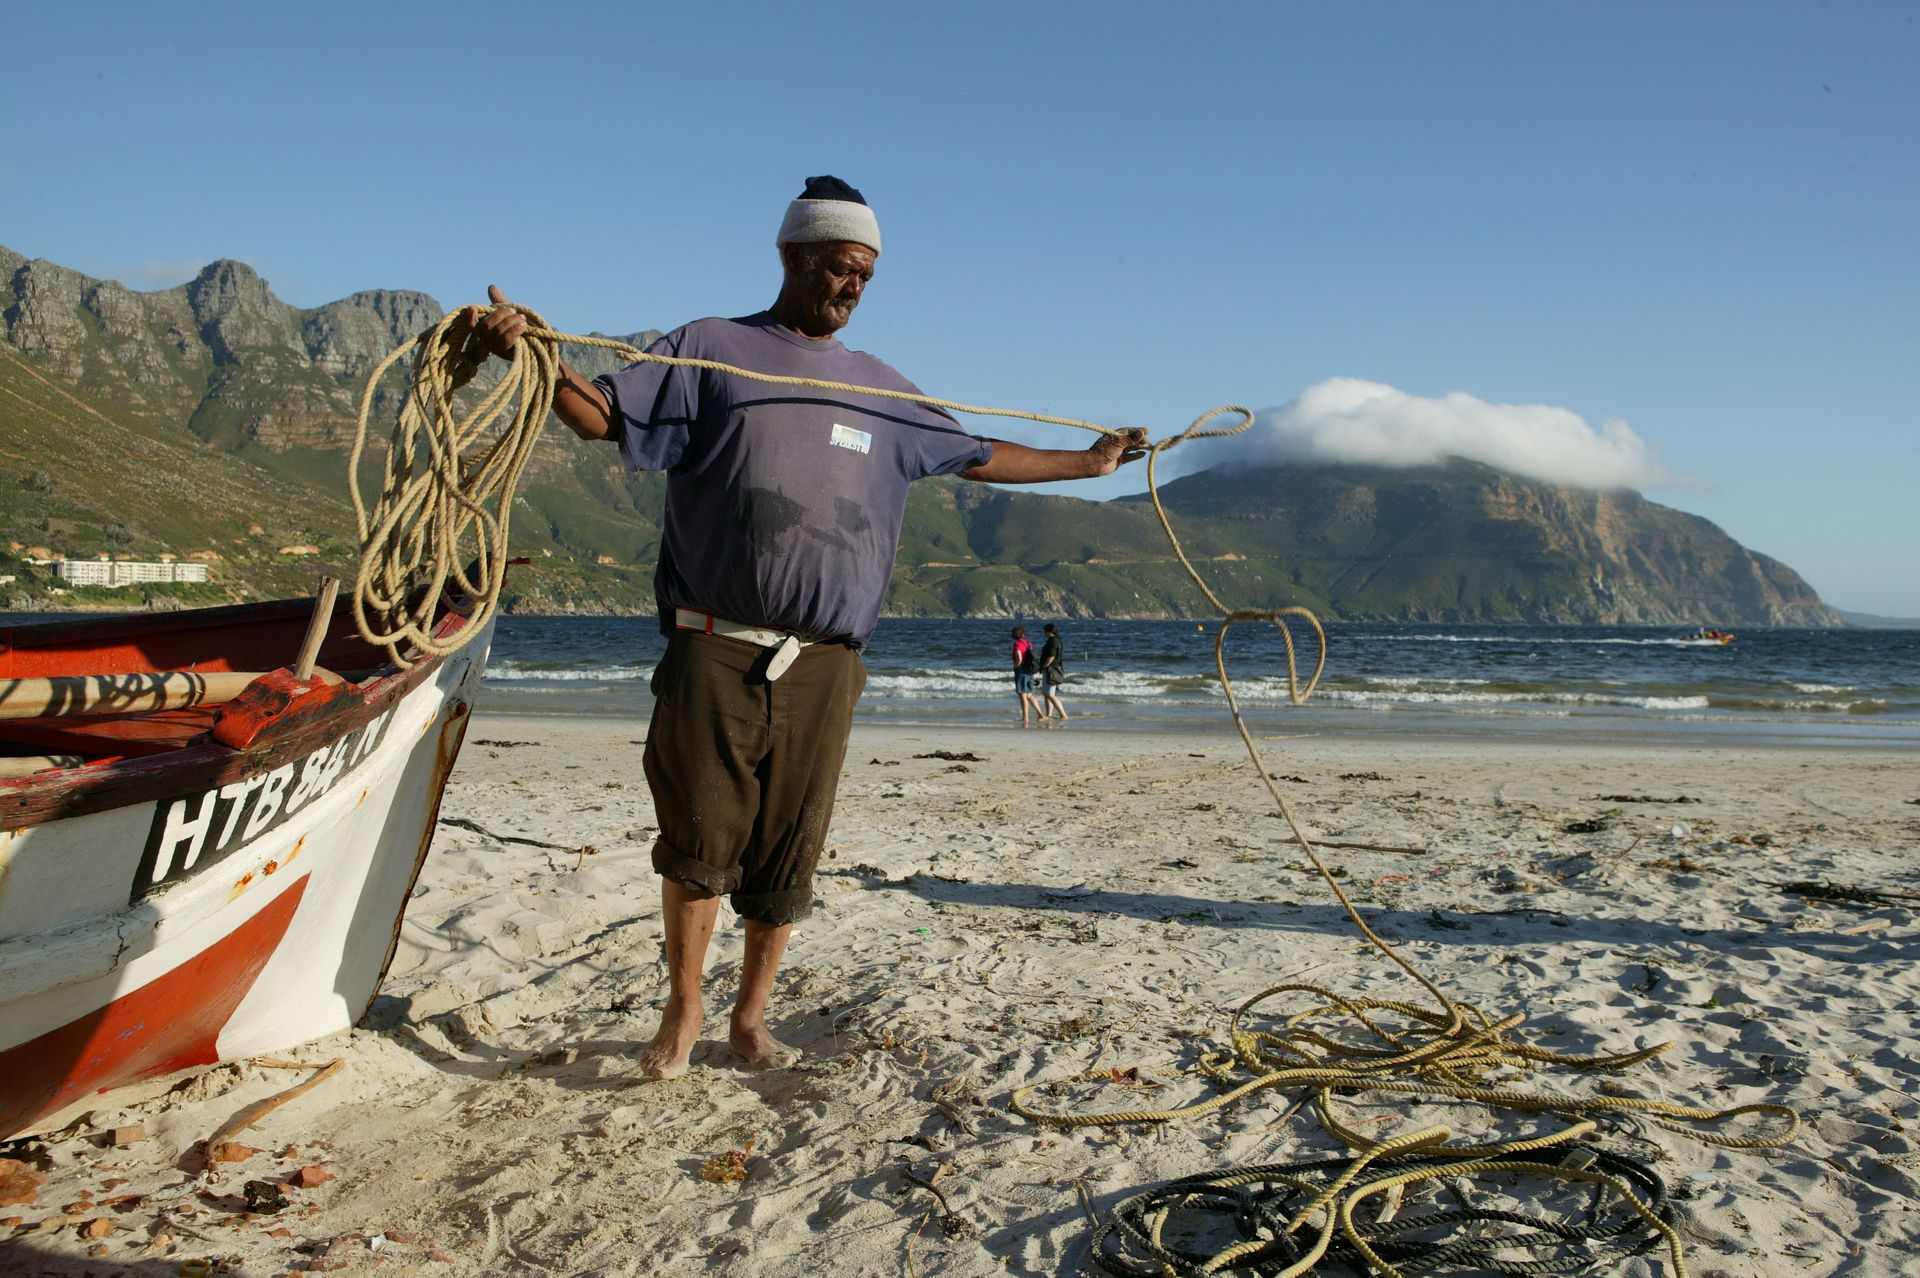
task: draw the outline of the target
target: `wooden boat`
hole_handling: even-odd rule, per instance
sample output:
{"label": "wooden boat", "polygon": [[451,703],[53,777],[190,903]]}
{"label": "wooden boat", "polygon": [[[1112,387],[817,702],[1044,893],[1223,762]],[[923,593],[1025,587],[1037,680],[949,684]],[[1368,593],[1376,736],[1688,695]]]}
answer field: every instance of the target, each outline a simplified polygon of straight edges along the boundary
{"label": "wooden boat", "polygon": [[[313,600],[0,628],[0,1137],[25,1132],[92,1093],[197,1065],[280,1050],[352,1025],[370,1004],[395,950],[402,912],[432,839],[441,797],[482,675],[491,618],[464,648],[402,669],[360,638],[344,606],[316,618]],[[318,646],[318,670],[303,680],[291,667],[305,632]],[[448,638],[468,625],[457,611],[443,612],[433,633]]]}

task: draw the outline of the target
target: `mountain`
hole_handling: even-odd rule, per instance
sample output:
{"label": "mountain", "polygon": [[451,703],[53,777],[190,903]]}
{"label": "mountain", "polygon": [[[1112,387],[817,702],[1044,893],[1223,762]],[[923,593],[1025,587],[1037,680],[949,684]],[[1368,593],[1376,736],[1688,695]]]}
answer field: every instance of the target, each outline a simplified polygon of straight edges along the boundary
{"label": "mountain", "polygon": [[1840,614],[1848,625],[1865,629],[1887,629],[1920,630],[1920,618],[1896,617],[1845,610],[1839,610]]}
{"label": "mountain", "polygon": [[1402,469],[1331,465],[1297,465],[1206,471],[1162,486],[1163,504],[1203,533],[1192,544],[1246,556],[1224,570],[1240,584],[1215,590],[1237,600],[1262,595],[1267,607],[1286,599],[1341,617],[1443,622],[1500,621],[1571,624],[1830,626],[1845,623],[1792,568],[1742,546],[1709,521],[1650,501],[1632,491],[1574,489],[1531,480],[1457,457],[1440,466]]}
{"label": "mountain", "polygon": [[[189,555],[215,565],[208,585],[164,588],[190,603],[306,590],[321,568],[350,577],[357,547],[345,469],[363,380],[388,352],[444,316],[436,300],[417,292],[375,289],[308,310],[282,303],[246,264],[216,261],[181,287],[142,293],[0,248],[0,547],[15,606],[43,604],[52,579],[30,557]],[[1623,492],[1562,489],[1460,461],[1418,471],[1298,466],[1207,470],[1162,489],[1182,541],[1222,598],[1244,608],[1302,602],[1330,617],[1412,620],[1748,625],[1843,625],[1791,569],[1740,546],[1709,522]],[[1101,503],[948,480],[915,484],[887,608],[894,615],[1188,616],[1210,611],[1176,561],[1144,496]],[[538,443],[514,507],[513,549],[535,563],[513,579],[507,606],[520,611],[649,611],[661,496],[659,476],[627,476],[606,447],[584,446],[555,425]],[[591,375],[617,362],[599,348],[568,348],[567,359]],[[375,422],[392,423],[398,377],[377,396]],[[87,589],[79,601],[125,603],[128,595]],[[638,347],[658,334],[643,331],[618,339]]]}
{"label": "mountain", "polygon": [[[182,287],[143,293],[0,248],[0,493],[0,542],[18,558],[40,549],[71,557],[190,555],[215,563],[216,586],[168,591],[190,601],[255,597],[308,589],[320,569],[350,576],[358,549],[345,466],[365,379],[383,357],[445,315],[435,300],[418,292],[375,290],[308,310],[285,304],[245,263],[216,261]],[[629,483],[606,450],[586,449],[558,428],[544,433],[527,468],[515,509],[514,550],[539,560],[539,570],[519,575],[525,604],[572,610],[631,610],[649,600],[659,481]],[[603,349],[568,347],[567,359],[586,372],[610,371],[618,362]],[[390,427],[401,382],[395,376],[376,399],[373,420]],[[4,571],[37,588],[47,576],[17,563]],[[124,601],[125,593],[79,592],[88,602]],[[617,339],[642,346],[659,335],[649,330]],[[382,439],[365,471],[376,488]],[[281,547],[314,547],[311,554],[282,553]]]}

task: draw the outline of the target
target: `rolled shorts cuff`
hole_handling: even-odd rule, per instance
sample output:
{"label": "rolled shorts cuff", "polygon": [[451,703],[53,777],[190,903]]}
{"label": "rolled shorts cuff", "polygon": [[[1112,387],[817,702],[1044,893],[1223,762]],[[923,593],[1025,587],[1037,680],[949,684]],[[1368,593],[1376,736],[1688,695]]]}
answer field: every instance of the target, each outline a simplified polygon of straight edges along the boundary
{"label": "rolled shorts cuff", "polygon": [[718,895],[733,893],[739,884],[740,871],[738,866],[727,868],[713,866],[677,851],[662,841],[656,841],[652,851],[652,867],[661,876],[698,890]]}
{"label": "rolled shorts cuff", "polygon": [[730,902],[736,913],[744,919],[770,926],[782,926],[803,921],[810,913],[814,894],[810,884],[805,888],[763,893],[733,892]]}

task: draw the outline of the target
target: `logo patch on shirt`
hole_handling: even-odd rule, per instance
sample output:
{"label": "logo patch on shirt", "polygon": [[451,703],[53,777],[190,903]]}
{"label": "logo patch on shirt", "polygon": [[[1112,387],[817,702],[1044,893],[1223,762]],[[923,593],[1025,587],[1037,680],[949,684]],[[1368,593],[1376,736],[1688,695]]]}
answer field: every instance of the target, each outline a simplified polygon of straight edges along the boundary
{"label": "logo patch on shirt", "polygon": [[830,443],[834,446],[848,449],[864,455],[870,453],[871,435],[867,432],[853,429],[834,422],[830,437]]}

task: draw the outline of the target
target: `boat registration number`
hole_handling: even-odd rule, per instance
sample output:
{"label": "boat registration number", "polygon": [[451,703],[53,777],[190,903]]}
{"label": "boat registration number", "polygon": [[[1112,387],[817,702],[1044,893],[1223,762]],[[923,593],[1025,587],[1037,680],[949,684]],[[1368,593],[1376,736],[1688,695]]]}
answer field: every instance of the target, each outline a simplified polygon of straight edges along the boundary
{"label": "boat registration number", "polygon": [[219,787],[158,802],[131,895],[135,901],[216,861],[272,831],[333,787],[379,746],[392,717],[392,709],[299,760]]}

